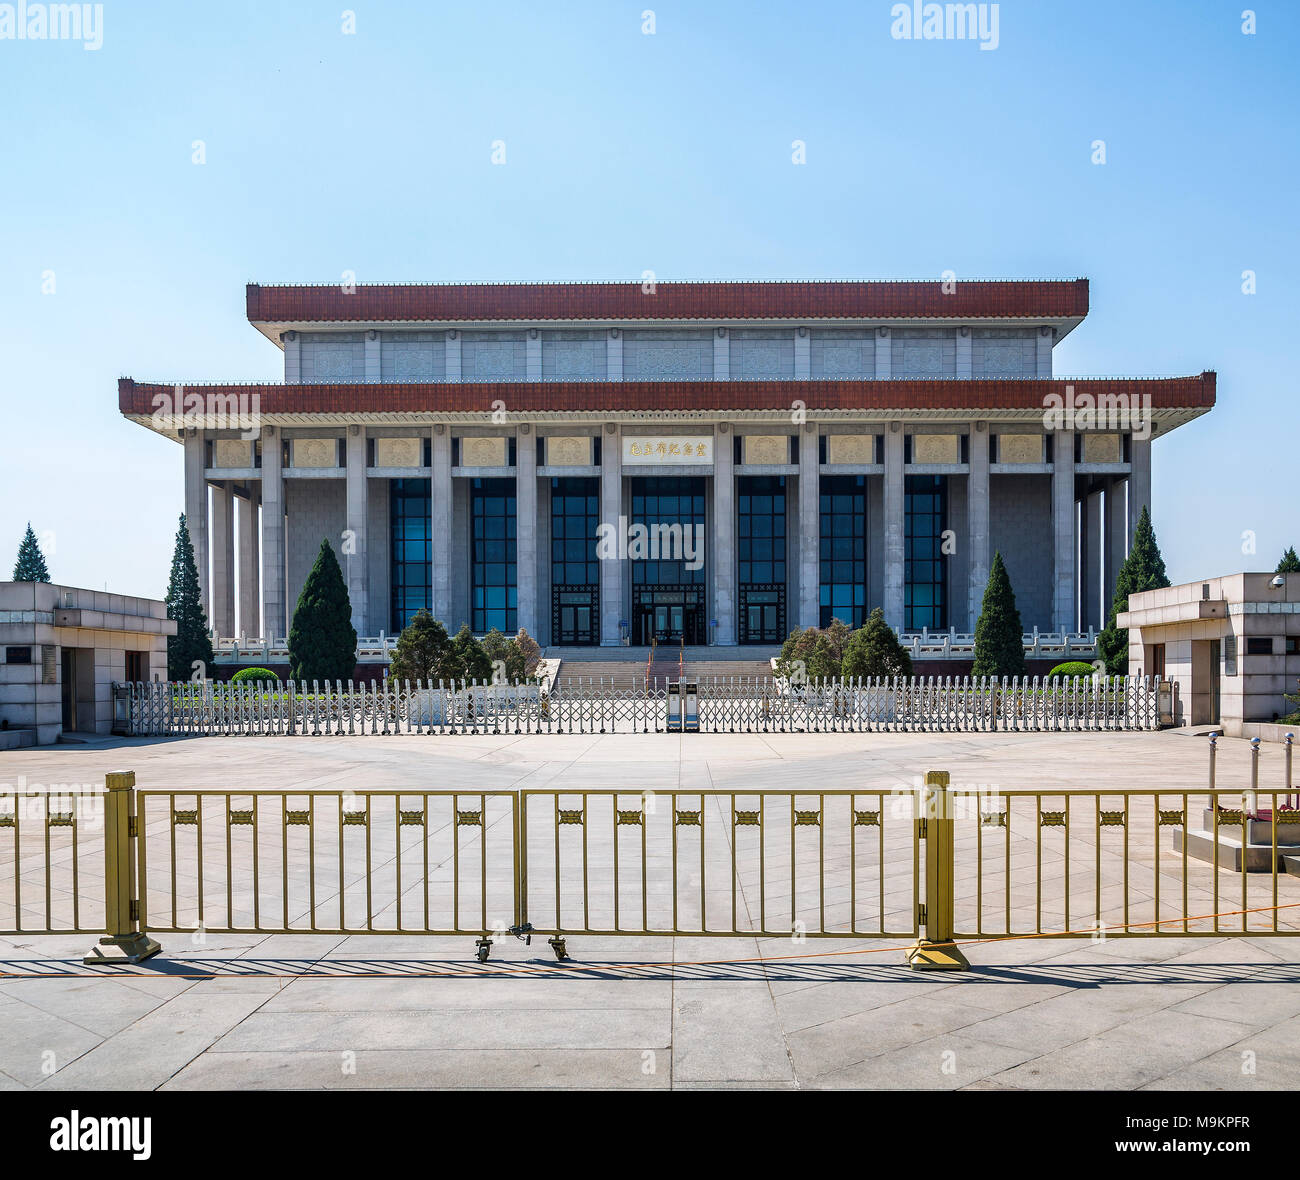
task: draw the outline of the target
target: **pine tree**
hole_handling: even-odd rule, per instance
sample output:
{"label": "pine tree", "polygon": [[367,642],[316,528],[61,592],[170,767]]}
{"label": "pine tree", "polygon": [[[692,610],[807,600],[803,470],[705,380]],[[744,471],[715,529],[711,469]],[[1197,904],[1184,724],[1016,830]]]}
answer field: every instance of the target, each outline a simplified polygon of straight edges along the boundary
{"label": "pine tree", "polygon": [[912,661],[893,629],[885,621],[882,609],[878,607],[872,610],[865,624],[852,634],[845,647],[841,674],[846,678],[902,676],[907,677],[912,674]]}
{"label": "pine tree", "polygon": [[174,681],[191,679],[195,671],[194,664],[199,662],[204,679],[215,660],[202,603],[199,580],[192,544],[184,513],[180,517],[166,599],[167,617],[177,623],[177,634],[168,638],[168,678]]}
{"label": "pine tree", "polygon": [[12,580],[16,582],[32,582],[49,583],[51,579],[42,553],[29,521],[25,535],[19,546]]}
{"label": "pine tree", "polygon": [[291,679],[302,681],[338,681],[352,678],[356,665],[357,634],[351,622],[350,601],[337,558],[327,538],[323,540],[314,564],[305,581],[295,609],[288,639]]}
{"label": "pine tree", "polygon": [[411,619],[398,638],[389,669],[389,679],[416,681],[429,685],[452,679],[451,642],[443,624],[434,618],[427,609],[421,608]]}
{"label": "pine tree", "polygon": [[511,643],[518,649],[523,666],[523,672],[526,677],[533,676],[541,659],[542,649],[523,627],[520,627]]}
{"label": "pine tree", "polygon": [[1110,675],[1126,675],[1128,670],[1128,632],[1117,627],[1117,615],[1128,610],[1129,596],[1140,592],[1168,587],[1170,583],[1149,516],[1148,508],[1144,507],[1136,527],[1131,548],[1117,575],[1111,612],[1106,626],[1098,638],[1098,652]]}
{"label": "pine tree", "polygon": [[451,661],[458,679],[470,681],[490,682],[492,675],[492,667],[491,662],[482,645],[475,637],[467,624],[463,624],[452,642]]}
{"label": "pine tree", "polygon": [[1285,573],[1300,572],[1300,557],[1293,546],[1287,549],[1284,553],[1274,573]]}
{"label": "pine tree", "polygon": [[1022,676],[1026,674],[1022,623],[1009,577],[1000,552],[995,552],[982,603],[981,613],[975,628],[973,675],[1003,677]]}
{"label": "pine tree", "polygon": [[508,640],[501,631],[494,626],[484,638],[481,645],[492,667],[491,677],[495,680],[498,663],[502,666],[505,683],[516,684],[525,679],[524,659],[522,653],[512,639]]}

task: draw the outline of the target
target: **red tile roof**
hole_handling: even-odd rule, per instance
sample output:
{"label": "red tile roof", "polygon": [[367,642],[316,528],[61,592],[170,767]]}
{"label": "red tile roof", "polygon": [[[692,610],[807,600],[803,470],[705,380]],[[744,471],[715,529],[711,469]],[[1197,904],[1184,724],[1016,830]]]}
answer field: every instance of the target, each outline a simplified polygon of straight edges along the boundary
{"label": "red tile roof", "polygon": [[825,319],[830,318],[1054,319],[1086,317],[1089,298],[1088,279],[1059,281],[958,281],[953,292],[945,295],[939,282],[917,281],[730,282],[659,282],[651,295],[643,292],[641,283],[504,283],[359,285],[348,295],[337,285],[246,286],[247,317],[250,323],[480,321]]}
{"label": "red tile roof", "polygon": [[[832,380],[605,382],[558,381],[493,383],[466,382],[394,383],[183,385],[184,392],[209,397],[258,396],[260,414],[492,413],[494,402],[504,402],[510,413],[588,412],[749,411],[787,410],[798,399],[811,411],[952,410],[1043,410],[1048,393],[1064,396],[1073,385],[1076,408],[1081,397],[1150,396],[1153,411],[1209,408],[1216,403],[1216,373],[1209,371],[1194,377],[984,380]],[[152,415],[158,396],[173,397],[176,386],[119,379],[119,408],[124,415]]]}

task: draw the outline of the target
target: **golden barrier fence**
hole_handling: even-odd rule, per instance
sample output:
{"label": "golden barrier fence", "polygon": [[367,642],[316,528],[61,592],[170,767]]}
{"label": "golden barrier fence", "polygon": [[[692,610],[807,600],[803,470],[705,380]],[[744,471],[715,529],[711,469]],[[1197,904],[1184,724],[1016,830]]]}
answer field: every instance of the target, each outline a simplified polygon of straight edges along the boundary
{"label": "golden barrier fence", "polygon": [[946,772],[930,772],[918,790],[756,791],[135,790],[133,773],[108,775],[105,790],[0,791],[0,935],[106,932],[87,962],[137,962],[160,949],[150,933],[221,934],[473,934],[481,961],[497,936],[547,934],[558,957],[567,957],[567,935],[911,938],[913,967],[958,968],[967,964],[956,942],[1029,937],[1292,935],[1300,933],[1300,877],[1287,875],[1284,855],[1300,841],[1300,813],[1286,790],[951,791]]}
{"label": "golden barrier fence", "polygon": [[914,833],[914,797],[882,791],[521,791],[521,913],[538,932],[643,935],[915,937],[921,853]]}
{"label": "golden barrier fence", "polygon": [[1287,791],[1215,790],[1191,791],[1134,790],[1049,792],[1035,791],[953,792],[948,797],[956,847],[954,893],[956,938],[1093,933],[1096,937],[1221,936],[1228,933],[1300,935],[1300,877],[1287,875],[1282,855],[1300,840],[1300,811],[1290,810]]}
{"label": "golden barrier fence", "polygon": [[0,791],[0,934],[94,933],[105,929],[104,898],[96,884],[104,880],[105,844],[104,824],[106,792],[102,789],[52,787],[46,790]]}
{"label": "golden barrier fence", "polygon": [[205,931],[211,933],[456,934],[502,930],[516,924],[516,795],[512,792],[372,790],[354,791],[144,791],[139,792],[140,921],[152,932]]}

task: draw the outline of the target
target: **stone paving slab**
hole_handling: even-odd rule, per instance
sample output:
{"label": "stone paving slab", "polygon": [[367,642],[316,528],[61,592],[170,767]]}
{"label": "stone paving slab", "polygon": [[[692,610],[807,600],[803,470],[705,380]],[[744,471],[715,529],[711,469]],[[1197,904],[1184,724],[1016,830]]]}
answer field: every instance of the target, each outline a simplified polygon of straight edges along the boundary
{"label": "stone paving slab", "polygon": [[[545,943],[499,938],[487,965],[473,960],[473,936],[178,934],[161,935],[164,954],[134,969],[85,968],[86,935],[0,937],[0,1088],[714,1088],[1034,1088],[1293,1089],[1300,1085],[1300,943],[1284,937],[1002,939],[968,947],[971,973],[911,973],[898,940],[674,937],[569,937],[572,964],[557,964]],[[888,789],[911,786],[926,768],[949,769],[957,785],[991,784],[1003,789],[1196,788],[1204,784],[1205,742],[1187,734],[783,735],[456,737],[139,740],[7,753],[0,762],[0,780],[100,782],[109,770],[134,769],[141,787],[260,789],[390,787],[425,789]],[[1032,864],[1019,849],[1013,860],[1013,916],[1033,921]],[[1249,745],[1220,742],[1219,784],[1247,782]],[[910,906],[910,869],[886,873],[889,908]],[[827,898],[845,897],[844,864],[827,861]],[[1136,907],[1150,896],[1149,861],[1130,893]],[[1089,850],[1070,857],[1080,882],[1092,868]],[[1057,887],[1060,862],[1046,862],[1045,879]],[[789,882],[768,899],[788,906]],[[1061,909],[1045,890],[1044,914]],[[1278,771],[1265,754],[1264,779]],[[1108,844],[1102,868],[1117,863]]]}

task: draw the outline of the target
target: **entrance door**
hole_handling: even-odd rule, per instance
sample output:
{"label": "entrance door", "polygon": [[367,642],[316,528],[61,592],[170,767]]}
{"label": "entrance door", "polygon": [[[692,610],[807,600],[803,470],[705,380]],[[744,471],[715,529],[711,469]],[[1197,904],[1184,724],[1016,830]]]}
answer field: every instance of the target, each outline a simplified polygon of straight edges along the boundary
{"label": "entrance door", "polygon": [[575,589],[554,587],[552,605],[552,643],[563,646],[588,646],[597,643],[598,609],[598,590],[594,586]]}
{"label": "entrance door", "polygon": [[1216,639],[1210,642],[1209,673],[1210,715],[1206,722],[1213,724],[1218,724],[1220,720],[1221,682],[1222,667],[1221,654],[1221,641]]}

